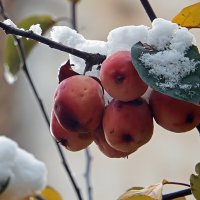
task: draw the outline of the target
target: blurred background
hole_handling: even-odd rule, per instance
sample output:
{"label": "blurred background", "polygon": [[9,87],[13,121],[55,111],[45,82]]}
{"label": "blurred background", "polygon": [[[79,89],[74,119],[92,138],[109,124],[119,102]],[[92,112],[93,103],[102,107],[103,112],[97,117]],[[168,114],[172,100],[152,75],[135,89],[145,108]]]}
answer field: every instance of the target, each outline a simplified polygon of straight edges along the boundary
{"label": "blurred background", "polygon": [[[93,143],[90,147],[92,158],[91,180],[93,197],[94,200],[115,200],[125,191],[129,188],[135,186],[145,186],[156,183],[161,182],[164,178],[170,181],[184,182],[188,184],[190,175],[194,170],[195,164],[200,161],[199,150],[200,152],[200,142],[199,135],[196,129],[190,132],[181,134],[176,134],[165,130],[155,124],[155,129],[154,134],[150,142],[141,148],[127,159],[110,159],[103,155]],[[49,129],[44,119],[31,89],[23,72],[19,73],[17,82],[13,85],[8,85],[4,79],[2,61],[3,48],[5,33],[0,29],[0,59],[1,63],[0,72],[0,134],[5,135],[15,140],[20,146],[33,154],[39,159],[45,162],[48,168],[48,183],[59,191],[65,200],[69,199],[73,200],[77,199],[69,179],[64,170],[56,148],[50,134]],[[151,26],[151,23],[142,6],[139,0],[81,0],[77,7],[78,30],[88,39],[106,40],[108,32],[117,27],[128,25],[143,25]],[[51,49],[44,45],[39,44],[32,52],[27,61],[28,67],[37,89],[44,104],[49,116],[51,111],[52,99],[57,83],[57,71],[61,63],[67,60],[68,54]],[[70,17],[70,11],[71,7],[69,1],[65,0],[4,0],[7,12],[9,16],[15,23],[27,16],[37,14],[46,14],[58,17]],[[85,151],[73,153],[68,151],[64,151],[68,163],[85,199],[88,199],[87,196],[84,173],[86,169],[86,162]],[[165,19],[170,20],[184,7],[199,2],[194,0],[170,0],[166,1],[154,0],[149,0],[157,16]],[[195,34],[198,46],[200,46],[199,29],[190,31]],[[184,187],[166,186],[166,192],[182,189]],[[193,199],[193,197],[189,197],[186,199]]]}

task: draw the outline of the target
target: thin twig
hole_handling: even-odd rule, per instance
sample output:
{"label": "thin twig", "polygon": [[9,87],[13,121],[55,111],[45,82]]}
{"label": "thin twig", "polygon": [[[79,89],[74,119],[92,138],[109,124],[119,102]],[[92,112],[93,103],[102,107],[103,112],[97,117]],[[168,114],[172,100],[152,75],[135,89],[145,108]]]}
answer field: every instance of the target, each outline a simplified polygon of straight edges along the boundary
{"label": "thin twig", "polygon": [[145,10],[150,20],[152,21],[156,18],[157,18],[148,0],[140,0],[143,6],[143,7]]}
{"label": "thin twig", "polygon": [[[24,49],[22,44],[20,40],[14,34],[14,38],[17,43],[18,50],[19,54],[22,64],[22,68],[31,87],[33,91],[35,97],[39,105],[40,109],[41,110],[45,120],[48,127],[49,129],[50,125],[50,122],[46,111],[45,110],[44,105],[37,91],[32,79],[28,70]],[[64,167],[68,175],[69,176],[75,191],[79,200],[82,200],[82,197],[80,193],[80,190],[77,185],[74,179],[67,163],[61,148],[57,142],[53,139],[55,143],[61,159]],[[1,14],[4,19],[8,19],[8,16],[5,14],[5,10],[2,1],[0,0],[0,4]]]}
{"label": "thin twig", "polygon": [[[18,44],[19,52],[21,56],[21,59],[23,63],[23,70],[30,85],[33,91],[35,97],[39,105],[40,109],[41,110],[45,120],[48,127],[49,129],[50,125],[50,122],[46,111],[45,110],[44,105],[38,93],[31,77],[26,64],[26,60],[23,47],[20,40],[16,38],[15,38]],[[75,181],[73,176],[64,156],[64,154],[59,144],[53,139],[59,153],[59,155],[61,159],[63,165],[69,177],[74,189],[79,200],[82,200],[82,198],[79,187],[78,187],[76,182]]]}
{"label": "thin twig", "polygon": [[181,197],[187,196],[192,194],[191,191],[191,189],[186,189],[184,190],[183,190],[167,194],[166,194],[162,196],[162,200],[171,200],[176,198]]}
{"label": "thin twig", "polygon": [[85,176],[87,187],[88,200],[92,200],[93,199],[92,194],[92,188],[90,179],[91,171],[91,163],[92,159],[91,154],[89,149],[88,148],[85,150],[86,160],[87,160],[86,167]]}
{"label": "thin twig", "polygon": [[71,20],[72,28],[75,30],[77,30],[77,19],[76,10],[77,2],[73,1],[71,3]]}
{"label": "thin twig", "polygon": [[34,33],[35,32],[29,31],[25,31],[8,25],[2,22],[0,22],[0,27],[4,30],[6,34],[11,34],[27,38],[32,39],[41,43],[47,45],[51,48],[56,49],[60,51],[66,52],[73,55],[83,59],[87,62],[87,66],[88,64],[91,66],[101,64],[106,58],[106,56],[104,55],[98,54],[100,53],[95,54],[82,51],[69,47],[57,42],[51,40],[45,37]]}

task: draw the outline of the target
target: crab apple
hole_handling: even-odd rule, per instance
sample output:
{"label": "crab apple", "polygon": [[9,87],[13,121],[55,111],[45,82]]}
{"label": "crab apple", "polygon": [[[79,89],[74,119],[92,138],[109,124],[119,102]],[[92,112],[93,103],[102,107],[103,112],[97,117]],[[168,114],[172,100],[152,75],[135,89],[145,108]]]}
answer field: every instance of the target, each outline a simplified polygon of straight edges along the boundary
{"label": "crab apple", "polygon": [[54,111],[57,118],[62,127],[68,130],[80,132],[91,132],[95,130],[99,125],[101,121],[105,106],[104,101],[103,91],[101,85],[94,79],[90,77],[82,75],[74,75],[62,81],[58,86],[55,93],[54,100]]}
{"label": "crab apple", "polygon": [[154,90],[153,90],[150,95],[149,102],[150,105],[153,113],[154,118],[157,123],[158,124],[164,128],[170,131],[179,133],[182,132],[186,132],[191,130],[197,126],[200,122],[200,106],[184,101],[180,100],[174,98],[158,92]]}
{"label": "crab apple", "polygon": [[86,148],[87,147],[93,142],[93,135],[90,133],[82,133],[74,132],[64,129],[59,123],[56,117],[54,112],[52,110],[51,118],[51,122],[50,127],[51,133],[55,139],[63,145],[67,149],[71,151],[79,151]]}
{"label": "crab apple", "polygon": [[102,63],[100,71],[100,79],[103,86],[109,95],[116,99],[123,101],[128,101],[133,100],[143,95],[147,89],[148,87],[139,76],[137,72],[132,63],[131,53],[128,51],[120,51],[115,53],[110,56]]}
{"label": "crab apple", "polygon": [[102,127],[98,129],[94,132],[94,141],[98,147],[101,152],[105,155],[110,158],[122,158],[126,157],[133,152],[128,153],[120,151],[117,150],[110,146],[106,140],[105,137],[103,128]]}
{"label": "crab apple", "polygon": [[148,142],[151,138],[153,134],[153,117],[149,106],[145,100],[141,98],[131,101],[127,102],[123,102],[118,100],[113,99],[107,107],[106,107],[103,118],[103,122],[102,122],[106,140],[113,148],[119,151],[126,152],[133,152],[137,150],[141,146]]}

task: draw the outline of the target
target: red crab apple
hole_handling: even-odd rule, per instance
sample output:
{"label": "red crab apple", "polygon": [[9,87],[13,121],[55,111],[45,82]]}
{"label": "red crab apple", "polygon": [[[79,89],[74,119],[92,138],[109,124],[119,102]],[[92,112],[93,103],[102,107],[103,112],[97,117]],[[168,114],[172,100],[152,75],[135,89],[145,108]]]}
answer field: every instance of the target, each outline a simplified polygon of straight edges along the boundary
{"label": "red crab apple", "polygon": [[186,132],[191,130],[197,126],[200,122],[200,106],[184,101],[182,101],[166,95],[153,90],[150,95],[149,102],[150,106],[151,106],[154,118],[157,123],[158,124],[164,128],[170,131],[179,133],[180,132]]}
{"label": "red crab apple", "polygon": [[142,80],[139,76],[137,72],[132,63],[131,53],[128,51],[120,51],[111,55],[102,63],[100,71],[100,79],[103,86],[109,95],[116,99],[123,101],[128,101],[133,100],[143,95],[147,89],[148,87]]}
{"label": "red crab apple", "polygon": [[101,152],[105,155],[110,158],[119,158],[126,157],[133,152],[128,152],[128,153],[120,151],[117,150],[110,146],[107,142],[105,138],[104,132],[102,127],[98,129],[94,132],[94,141],[98,147]]}
{"label": "red crab apple", "polygon": [[82,133],[74,132],[64,129],[59,123],[53,111],[52,110],[51,119],[51,123],[50,125],[51,133],[55,139],[68,149],[68,150],[73,151],[79,151],[86,148],[87,147],[93,142],[93,135],[90,133]]}
{"label": "red crab apple", "polygon": [[55,93],[54,100],[54,111],[57,118],[62,127],[69,130],[73,131],[82,132],[91,132],[95,130],[99,125],[101,121],[105,106],[104,107],[104,102],[103,91],[101,85],[94,79],[90,77],[82,75],[74,75],[62,81],[58,86]]}
{"label": "red crab apple", "polygon": [[153,133],[153,117],[151,112],[149,106],[145,100],[141,98],[131,101],[127,102],[123,102],[118,100],[112,100],[105,110],[103,118],[103,127],[105,135],[106,141],[115,149],[119,151],[128,152],[133,152],[137,150],[141,146],[148,142],[151,138]]}

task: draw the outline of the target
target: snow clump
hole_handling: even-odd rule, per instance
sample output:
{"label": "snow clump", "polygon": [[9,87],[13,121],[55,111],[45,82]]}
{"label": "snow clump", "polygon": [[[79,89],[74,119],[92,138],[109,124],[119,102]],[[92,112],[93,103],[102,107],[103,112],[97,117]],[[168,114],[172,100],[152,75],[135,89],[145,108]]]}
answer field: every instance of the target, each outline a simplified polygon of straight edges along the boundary
{"label": "snow clump", "polygon": [[[82,35],[71,29],[63,26],[54,27],[51,32],[51,39],[55,41],[74,48],[91,53],[99,53],[108,56],[117,51],[127,50],[130,51],[133,45],[139,42],[146,43],[160,52],[154,54],[144,53],[140,58],[142,62],[149,70],[149,74],[150,74],[159,79],[161,77],[165,79],[165,83],[162,83],[162,87],[168,87],[173,88],[178,86],[183,88],[183,85],[179,84],[180,80],[190,73],[195,71],[196,65],[200,63],[185,57],[185,53],[191,46],[196,44],[195,38],[189,30],[167,20],[158,18],[152,22],[152,27],[142,26],[144,25],[136,26],[127,26],[121,27],[111,30],[108,34],[107,41],[89,40],[85,39]],[[85,65],[85,62],[80,58],[70,55],[69,54],[70,61],[74,70],[79,73],[83,73]],[[91,75],[98,76],[98,70],[94,67],[91,72],[88,73]]]}
{"label": "snow clump", "polygon": [[42,35],[42,30],[40,26],[40,24],[34,24],[36,25],[32,25],[29,29],[29,31],[31,31],[36,34],[38,35]]}
{"label": "snow clump", "polygon": [[26,151],[20,148],[16,142],[4,136],[0,136],[0,184],[2,184],[9,180],[8,185],[4,191],[0,195],[0,200],[21,200],[28,196],[36,193],[42,190],[46,186],[47,176],[47,171],[46,167],[44,163],[36,159],[33,155]]}

